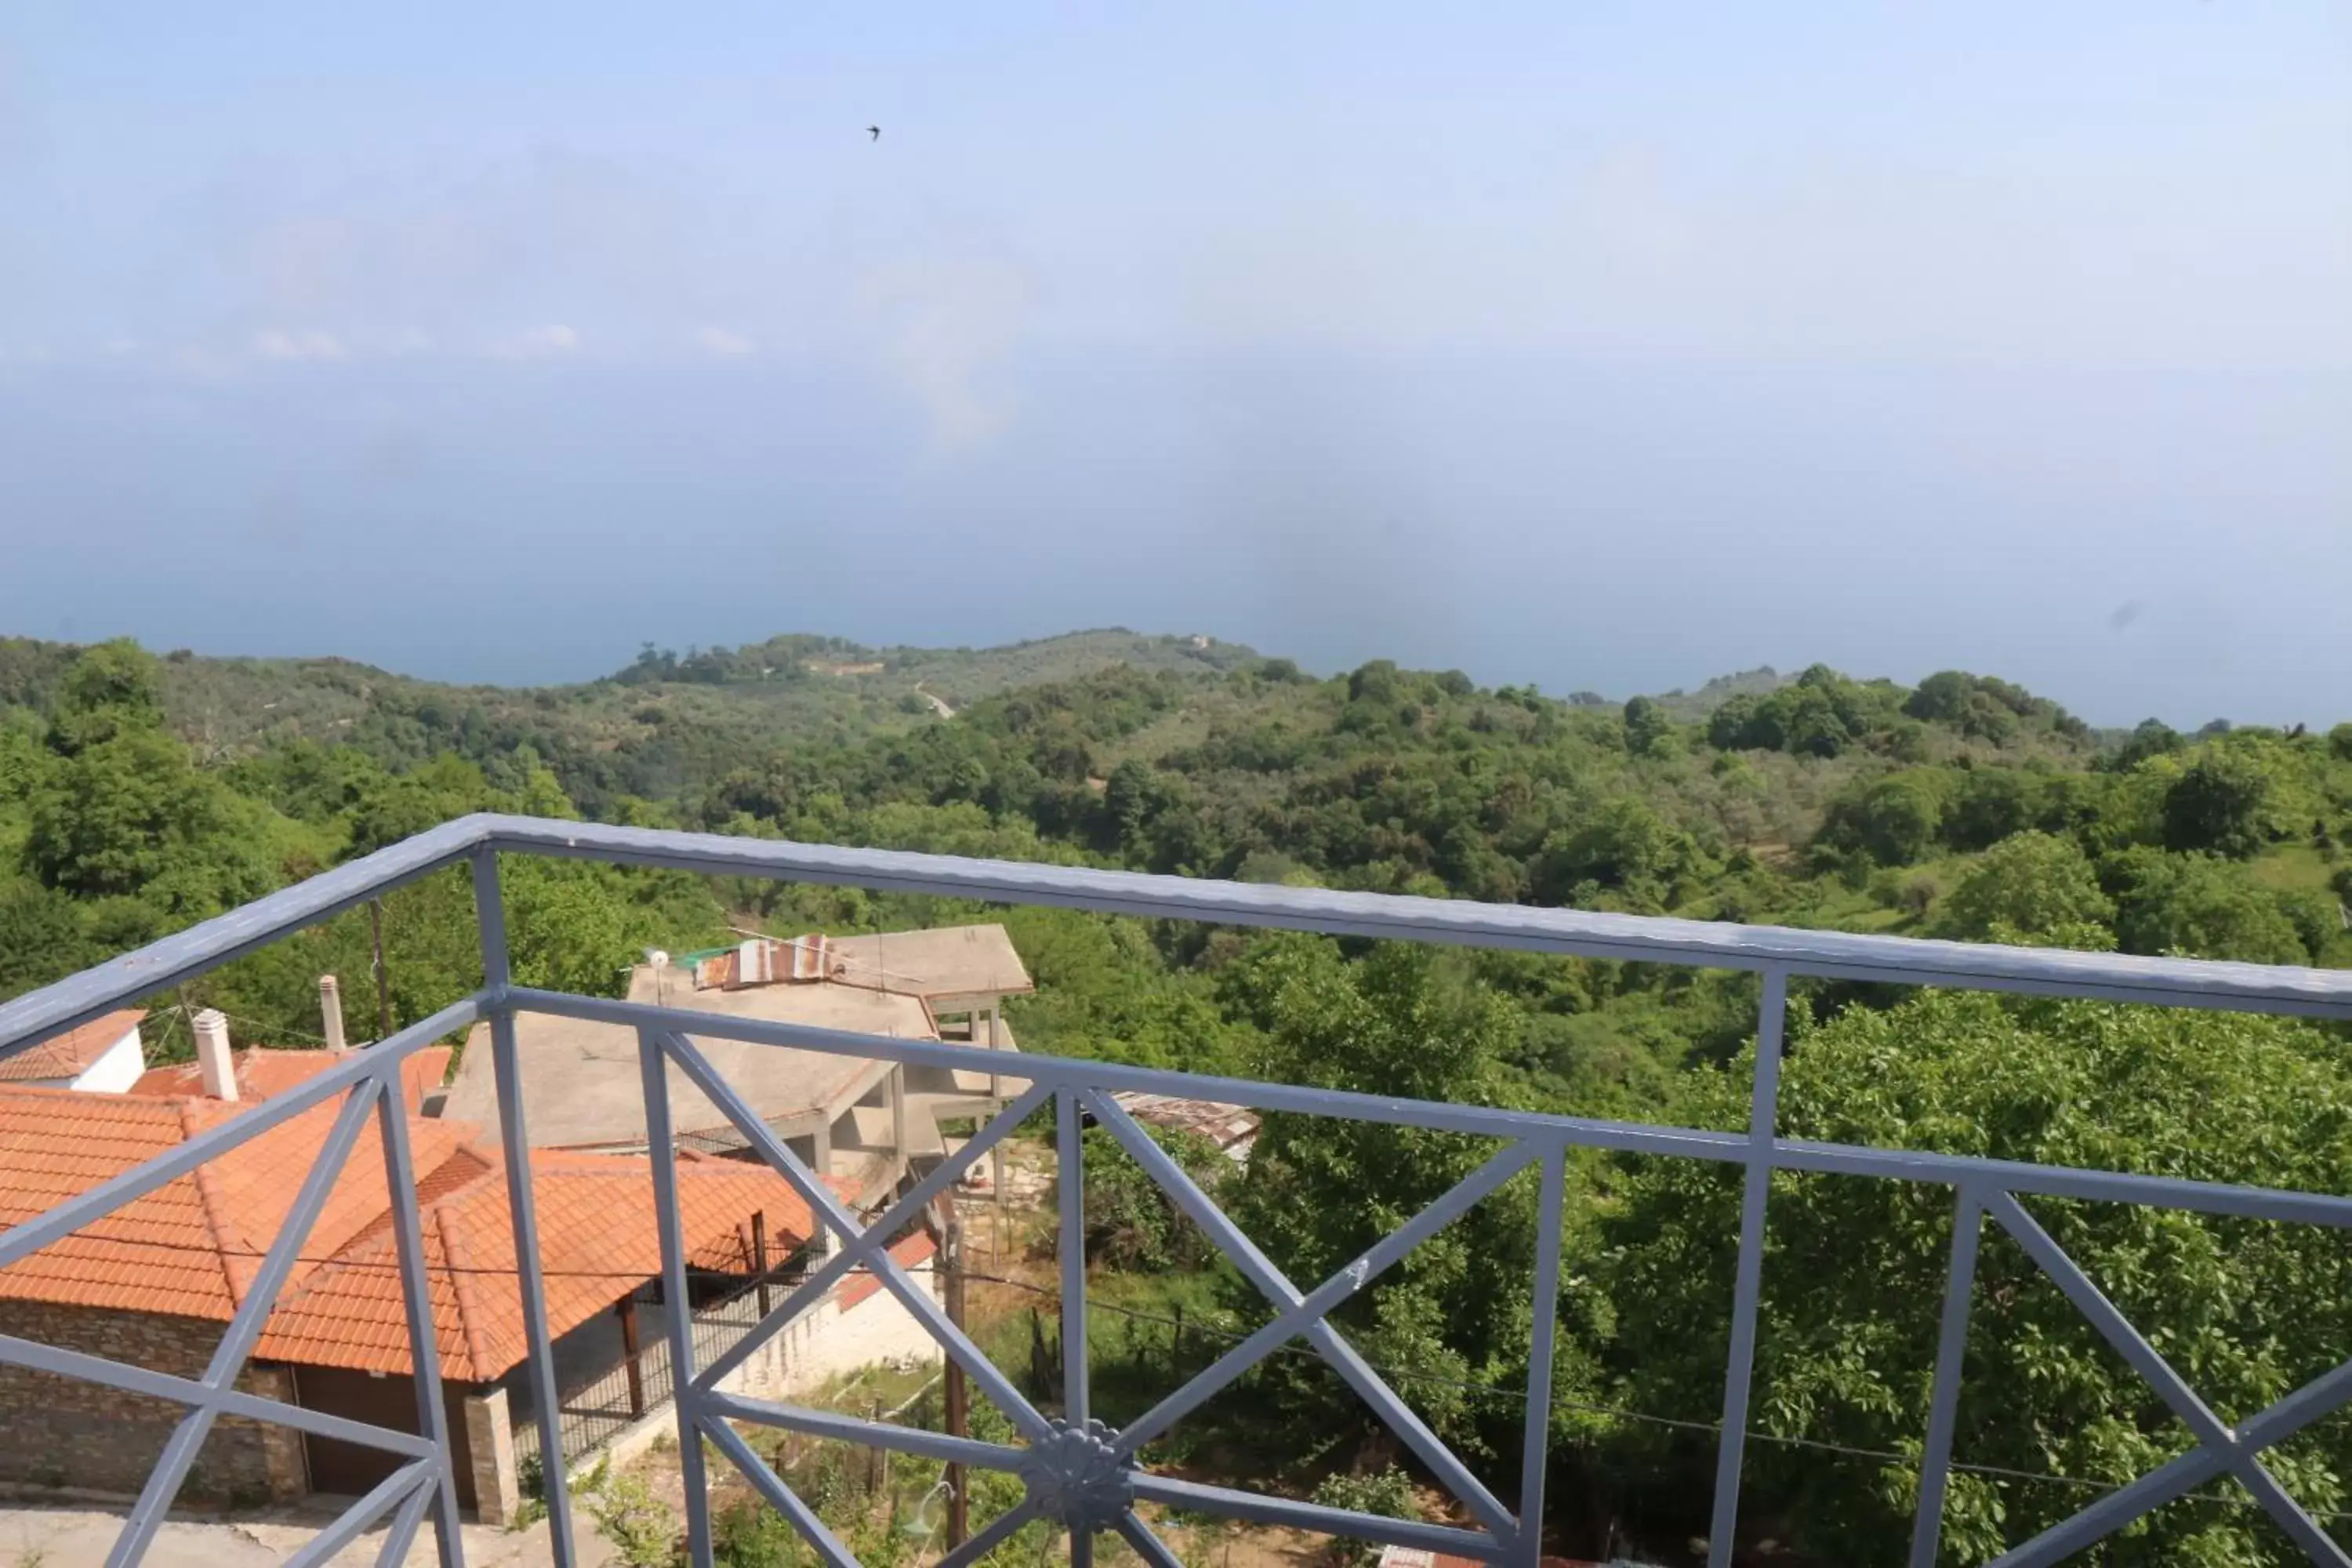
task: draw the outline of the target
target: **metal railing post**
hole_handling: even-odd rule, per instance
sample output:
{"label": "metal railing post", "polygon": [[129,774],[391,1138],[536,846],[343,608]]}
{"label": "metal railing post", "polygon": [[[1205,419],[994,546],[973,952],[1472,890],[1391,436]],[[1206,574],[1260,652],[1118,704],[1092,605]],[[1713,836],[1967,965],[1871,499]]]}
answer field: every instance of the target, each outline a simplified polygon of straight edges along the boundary
{"label": "metal railing post", "polygon": [[1934,1568],[1940,1543],[1940,1528],[1948,1475],[1984,1209],[1984,1194],[1973,1184],[1962,1184],[1958,1194],[1947,1291],[1939,1331],[1930,1414],[1923,1448],[1910,1562],[1911,1568]]}
{"label": "metal railing post", "polygon": [[1737,1524],[1754,1350],[1760,1298],[1760,1272],[1765,1242],[1766,1210],[1771,1177],[1787,995],[1787,971],[1774,967],[1764,972],[1751,1095],[1751,1110],[1733,1311],[1712,1518],[1708,1541],[1708,1568],[1730,1568]]}
{"label": "metal railing post", "polygon": [[383,1089],[377,1110],[391,1207],[391,1226],[400,1266],[403,1303],[415,1384],[421,1435],[431,1442],[438,1457],[439,1474],[430,1489],[440,1568],[463,1568],[463,1552],[451,1446],[423,1237],[417,1180],[409,1136],[400,1064],[394,1062],[380,1079]]}
{"label": "metal railing post", "polygon": [[1542,1515],[1545,1487],[1564,1220],[1566,1147],[1561,1145],[1549,1150],[1543,1160],[1534,1289],[1520,1491],[1517,1509],[1520,1532],[1513,1560],[1522,1568],[1537,1568],[1542,1556]]}
{"label": "metal railing post", "polygon": [[649,1029],[639,1031],[639,1051],[662,1259],[666,1320],[691,1568],[712,1568],[712,1546],[695,1366],[690,1297],[687,1276],[667,1074],[667,1058],[662,1037]]}
{"label": "metal railing post", "polygon": [[[1064,1382],[1064,1418],[1071,1427],[1083,1429],[1089,1421],[1088,1353],[1085,1289],[1086,1285],[1082,1135],[1079,1099],[1076,1090],[1066,1089],[1056,1093],[1057,1172],[1060,1222],[1059,1241],[1062,1283],[1061,1322]],[[1070,1528],[1069,1549],[1072,1568],[1091,1568],[1093,1533],[1084,1522],[1074,1521]]]}
{"label": "metal railing post", "polygon": [[486,848],[472,852],[471,865],[489,1015],[494,1073],[516,1252],[519,1294],[525,1324],[529,1377],[540,1434],[543,1498],[550,1520],[553,1568],[577,1568],[559,1401],[547,1311],[513,1008],[506,994],[511,984],[506,922],[495,851]]}

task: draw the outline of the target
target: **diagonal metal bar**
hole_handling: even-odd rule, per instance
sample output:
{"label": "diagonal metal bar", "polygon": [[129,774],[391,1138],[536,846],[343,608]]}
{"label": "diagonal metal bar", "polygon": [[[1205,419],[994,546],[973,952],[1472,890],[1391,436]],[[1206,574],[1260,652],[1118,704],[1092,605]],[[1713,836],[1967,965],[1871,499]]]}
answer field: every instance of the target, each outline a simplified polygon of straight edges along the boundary
{"label": "diagonal metal bar", "polygon": [[808,1505],[722,1420],[704,1423],[702,1432],[717,1445],[747,1481],[807,1540],[829,1568],[861,1568],[856,1560]]}
{"label": "diagonal metal bar", "polygon": [[1982,1225],[1983,1195],[1976,1187],[1963,1185],[1957,1201],[1947,1292],[1940,1322],[1930,1414],[1923,1449],[1909,1568],[1934,1568],[1940,1545],[1940,1532]]}
{"label": "diagonal metal bar", "polygon": [[[1301,1331],[1327,1361],[1438,1478],[1499,1537],[1517,1534],[1517,1520],[1328,1322],[1326,1309],[1301,1314],[1300,1326],[1272,1342],[1275,1345]],[[1181,1169],[1107,1094],[1089,1090],[1085,1097],[1097,1120],[1286,1318],[1307,1300]],[[1484,1192],[1463,1197],[1466,1181],[1433,1204],[1416,1222],[1438,1215],[1427,1235],[1473,1205]],[[1503,1178],[1539,1156],[1538,1146],[1523,1142],[1503,1150],[1470,1180],[1475,1181],[1503,1161],[1515,1161]],[[1123,1455],[1136,1451],[1127,1441],[1140,1422],[1115,1440]]]}
{"label": "diagonal metal bar", "polygon": [[[450,1453],[448,1423],[422,1232],[418,1186],[398,1065],[391,1065],[379,1079],[378,1121],[388,1186],[391,1225],[401,1271],[402,1298],[416,1392],[420,1432],[440,1456]],[[462,1551],[453,1466],[444,1461],[430,1491],[418,1496],[433,1504],[436,1527],[437,1559],[441,1568],[461,1568]]]}
{"label": "diagonal metal bar", "polygon": [[244,1367],[310,1233],[384,1089],[381,1078],[364,1078],[353,1086],[317,1159],[301,1184],[294,1202],[200,1379],[209,1392],[205,1400],[183,1416],[166,1443],[108,1559],[109,1568],[125,1568],[143,1557],[221,1410],[215,1394],[231,1384]]}
{"label": "diagonal metal bar", "polygon": [[2099,1332],[2134,1368],[2192,1432],[2200,1447],[2213,1451],[2273,1518],[2318,1563],[2342,1566],[2352,1562],[2263,1465],[2255,1453],[2212,1411],[2054,1240],[2009,1194],[1997,1194],[1988,1208]]}
{"label": "diagonal metal bar", "polygon": [[964,1568],[990,1553],[1019,1530],[1039,1516],[1040,1510],[1034,1500],[1025,1499],[999,1516],[970,1539],[943,1556],[932,1568]]}
{"label": "diagonal metal bar", "polygon": [[698,1387],[713,1388],[772,1337],[815,1303],[842,1279],[925,1211],[932,1201],[1053,1096],[1050,1087],[1034,1086],[999,1113],[956,1153],[939,1165],[853,1240],[849,1240],[730,1348],[717,1358],[696,1379]]}
{"label": "diagonal metal bar", "polygon": [[359,1422],[231,1389],[214,1391],[198,1382],[8,1336],[0,1336],[0,1363],[24,1366],[193,1407],[208,1402],[218,1405],[222,1415],[281,1425],[296,1430],[416,1458],[430,1458],[435,1451],[425,1437]]}
{"label": "diagonal metal bar", "polygon": [[285,1562],[282,1568],[320,1568],[414,1489],[433,1486],[432,1463],[423,1461],[402,1468],[373,1489]]}
{"label": "diagonal metal bar", "polygon": [[689,1568],[712,1568],[713,1547],[709,1513],[709,1495],[698,1428],[698,1391],[693,1382],[695,1361],[691,1302],[686,1268],[664,1042],[653,1030],[639,1034],[640,1063],[661,1258],[666,1324],[669,1346],[680,1470],[687,1511]]}
{"label": "diagonal metal bar", "polygon": [[1165,1544],[1140,1517],[1130,1509],[1123,1512],[1115,1522],[1115,1528],[1150,1568],[1184,1568],[1184,1564]]}
{"label": "diagonal metal bar", "polygon": [[821,1437],[908,1454],[949,1463],[960,1463],[1008,1471],[1017,1470],[1025,1455],[1024,1449],[861,1418],[834,1412],[721,1393],[710,1393],[697,1400],[698,1408],[707,1418],[740,1420]]}
{"label": "diagonal metal bar", "polygon": [[[734,1123],[753,1148],[798,1191],[818,1219],[847,1241],[855,1241],[863,1231],[835,1194],[750,1109],[684,1036],[671,1036],[664,1040],[669,1055],[692,1082]],[[886,1248],[870,1255],[875,1276],[998,1405],[1001,1411],[1034,1442],[1050,1436],[1050,1425],[961,1329],[949,1321],[941,1306],[912,1281]]]}
{"label": "diagonal metal bar", "polygon": [[2180,1456],[1996,1558],[1987,1568],[2048,1568],[2226,1471],[2221,1457],[2201,1447]]}
{"label": "diagonal metal bar", "polygon": [[0,1269],[79,1230],[132,1200],[180,1178],[221,1153],[333,1099],[382,1071],[385,1057],[401,1058],[473,1020],[479,1009],[470,997],[416,1024],[365,1053],[373,1061],[356,1056],[281,1095],[276,1095],[154,1158],[0,1234]]}
{"label": "diagonal metal bar", "polygon": [[1772,1177],[1788,977],[1786,969],[1769,968],[1764,972],[1751,1093],[1751,1110],[1731,1328],[1708,1550],[1708,1568],[1730,1568],[1735,1545],[1757,1327],[1760,1306],[1760,1275],[1766,1239],[1767,1205]]}
{"label": "diagonal metal bar", "polygon": [[1518,1542],[1516,1556],[1518,1568],[1538,1568],[1542,1556],[1543,1511],[1558,1319],[1558,1297],[1565,1223],[1566,1148],[1559,1147],[1546,1152],[1538,1206],[1536,1270],[1531,1311],[1531,1341],[1524,1425],[1520,1492],[1517,1500]]}
{"label": "diagonal metal bar", "polygon": [[2352,1360],[2348,1360],[2240,1425],[2240,1439],[2251,1449],[2258,1450],[2273,1447],[2311,1423],[2326,1415],[2352,1399]]}
{"label": "diagonal metal bar", "polygon": [[1192,1511],[1493,1562],[1506,1558],[1508,1543],[1486,1532],[1372,1515],[1139,1471],[1132,1477],[1133,1495],[1138,1499]]}
{"label": "diagonal metal bar", "polygon": [[[411,1547],[425,1513],[440,1489],[433,1479],[421,1482],[396,1512],[377,1556],[376,1568],[404,1568]],[[456,1554],[445,1536],[441,1550],[445,1561],[452,1560]],[[445,1476],[448,1473],[446,1464],[437,1467]]]}
{"label": "diagonal metal bar", "polygon": [[[1987,1568],[2045,1568],[2226,1471],[2226,1459],[2210,1448],[2199,1447],[2180,1456],[2000,1557]],[[2352,1401],[2352,1361],[2346,1362],[2245,1421],[2239,1429],[2241,1443],[2251,1451],[2274,1446]]]}
{"label": "diagonal metal bar", "polygon": [[473,852],[471,870],[486,991],[497,1000],[489,1015],[493,1070],[517,1264],[517,1285],[528,1352],[527,1375],[541,1436],[544,1505],[549,1515],[552,1568],[575,1568],[577,1561],[560,1403],[546,1301],[514,1010],[506,994],[511,982],[506,920],[495,849],[486,847]]}
{"label": "diagonal metal bar", "polygon": [[[1064,1416],[1072,1426],[1084,1426],[1089,1418],[1089,1353],[1086,1306],[1086,1262],[1082,1128],[1077,1096],[1066,1089],[1056,1096],[1057,1188],[1059,1216],[1058,1247],[1061,1279],[1060,1315],[1064,1372]],[[1091,1539],[1087,1531],[1072,1531],[1073,1562],[1080,1556],[1080,1538]]]}
{"label": "diagonal metal bar", "polygon": [[[1113,1445],[1121,1457],[1130,1457],[1269,1354],[1361,1289],[1425,1240],[1528,1165],[1537,1155],[1528,1144],[1515,1144],[1502,1151],[1417,1215],[1301,1298],[1293,1293],[1291,1305],[1273,1321],[1260,1328],[1118,1434]],[[1120,1136],[1123,1148],[1147,1146],[1161,1160],[1167,1155],[1148,1139],[1132,1147]]]}

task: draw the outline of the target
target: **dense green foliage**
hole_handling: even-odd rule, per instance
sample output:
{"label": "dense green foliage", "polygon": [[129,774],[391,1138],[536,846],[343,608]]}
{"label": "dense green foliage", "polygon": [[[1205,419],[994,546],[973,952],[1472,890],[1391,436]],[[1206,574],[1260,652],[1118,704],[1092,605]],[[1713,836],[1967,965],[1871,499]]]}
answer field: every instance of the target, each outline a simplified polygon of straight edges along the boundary
{"label": "dense green foliage", "polygon": [[[2352,1184],[2352,1093],[2342,1045],[2302,1026],[2241,1016],[1932,993],[1888,1012],[1852,1009],[1794,1042],[1782,1093],[1782,1127],[1793,1137],[2339,1193]],[[1948,1188],[1847,1178],[1782,1175],[1773,1194],[1754,1397],[1762,1430],[1916,1456],[1924,1426],[1954,1207]],[[2023,1205],[2215,1409],[2251,1415],[2335,1364],[2352,1332],[2352,1260],[2332,1231],[2035,1198]],[[2012,1241],[1989,1229],[1980,1258],[1958,1453],[1968,1463],[2122,1485],[2188,1448],[2191,1438]],[[1739,1178],[1727,1169],[1664,1160],[1644,1164],[1612,1197],[1591,1264],[1617,1314],[1608,1353],[1619,1398],[1636,1410],[1705,1413],[1719,1395],[1727,1290],[1738,1227]],[[1839,1461],[1765,1443],[1750,1450],[1757,1485],[1811,1550],[1836,1563],[1900,1560],[1916,1483],[1907,1464]],[[2108,1549],[2116,1564],[2282,1564],[2304,1559],[2251,1508],[2179,1507]],[[1945,1561],[1978,1563],[2081,1506],[2075,1490],[1962,1472],[1952,1479]],[[2342,1437],[2290,1445],[2270,1461],[2290,1491],[2315,1510],[2345,1505]],[[1686,1116],[1702,1121],[1738,1114],[1748,1092],[1740,1072],[1705,1070],[1685,1080]]]}
{"label": "dense green foliage", "polygon": [[[2092,731],[2052,702],[1992,678],[1947,671],[1911,688],[1814,668],[1790,680],[1763,670],[1622,706],[1371,663],[1330,680],[1222,645],[1089,634],[984,654],[861,649],[815,637],[644,657],[607,681],[541,692],[434,687],[336,662],[271,664],[0,642],[0,996],[13,994],[466,811],[490,808],[1293,883],[1936,936],[2327,964],[2352,959],[2338,900],[2352,899],[2352,729]],[[1028,909],[1000,912],[1040,986],[1010,1015],[1026,1048],[1416,1096],[1740,1128],[1757,989],[1740,977],[1509,952],[1416,952]],[[2346,1190],[2345,1083],[2339,1042],[2319,1030],[2246,1019],[1815,987],[1797,999],[1787,1126],[1808,1135]],[[1720,1171],[1592,1158],[1573,1167],[1555,1433],[1578,1519],[1620,1507],[1670,1542],[1702,1527],[1704,1446],[1608,1411],[1714,1418],[1738,1189]],[[1822,1179],[1778,1188],[1758,1419],[1771,1434],[1899,1454],[1916,1443],[1950,1209],[1943,1193]],[[2038,1204],[2034,1212],[2221,1405],[2251,1409],[2341,1350],[2341,1264],[2315,1239]],[[1524,1173],[1351,1299],[1338,1321],[1439,1432],[1483,1462],[1511,1468],[1531,1303],[1535,1181]],[[731,922],[850,932],[975,917],[975,905],[530,862],[506,870],[517,973],[535,983],[610,992],[641,947],[716,943]],[[2111,1483],[2179,1444],[2006,1243],[1990,1243],[1962,1457]],[[1479,1140],[1275,1115],[1244,1176],[1181,1139],[1173,1147],[1294,1279],[1318,1281],[1484,1162]],[[370,920],[345,914],[153,1004],[222,1005],[247,1038],[300,1039],[316,1031],[315,976],[341,974],[357,1037],[375,1032]],[[1898,1536],[1909,1472],[1898,1462],[1828,1463],[1762,1445],[1759,1516],[1820,1562],[1878,1560]],[[396,1027],[478,983],[467,885],[446,874],[385,898],[383,1010]],[[1291,1439],[1291,1460],[1351,1472],[1388,1461],[1354,1397],[1305,1357],[1282,1356],[1209,1414]],[[1097,1266],[1195,1283],[1215,1266],[1190,1225],[1099,1134],[1089,1137],[1089,1247]],[[2167,1513],[2116,1562],[2258,1563],[2277,1546],[2242,1510],[2202,1504]],[[1968,1478],[1954,1491],[1952,1561],[2021,1537],[2079,1494]],[[2336,1507],[2352,1452],[2297,1449],[2289,1468],[2305,1500]],[[1267,1310],[1238,1279],[1213,1281],[1236,1325]]]}

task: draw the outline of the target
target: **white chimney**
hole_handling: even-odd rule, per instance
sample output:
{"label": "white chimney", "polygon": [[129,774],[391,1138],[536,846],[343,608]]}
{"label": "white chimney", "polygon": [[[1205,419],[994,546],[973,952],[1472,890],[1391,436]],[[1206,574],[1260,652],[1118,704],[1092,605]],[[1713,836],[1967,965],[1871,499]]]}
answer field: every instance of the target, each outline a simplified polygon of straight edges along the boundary
{"label": "white chimney", "polygon": [[195,1014],[193,1023],[196,1057],[205,1092],[208,1097],[224,1101],[236,1101],[238,1095],[226,1018],[219,1011],[207,1009]]}
{"label": "white chimney", "polygon": [[330,1051],[340,1053],[346,1049],[344,1020],[337,977],[331,973],[320,976],[319,984],[326,1045]]}

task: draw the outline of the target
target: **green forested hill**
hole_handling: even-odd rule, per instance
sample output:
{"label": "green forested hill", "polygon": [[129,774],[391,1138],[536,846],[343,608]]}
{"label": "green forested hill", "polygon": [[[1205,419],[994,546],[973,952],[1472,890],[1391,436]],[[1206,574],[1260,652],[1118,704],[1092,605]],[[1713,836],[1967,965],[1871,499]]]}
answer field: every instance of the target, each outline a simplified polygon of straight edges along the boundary
{"label": "green forested hill", "polygon": [[[351,746],[395,770],[453,753],[498,773],[523,747],[555,768],[584,808],[608,811],[621,796],[673,797],[743,759],[782,743],[833,742],[935,722],[941,701],[955,710],[1011,686],[1074,679],[1111,667],[1205,677],[1256,661],[1249,648],[1202,638],[1145,636],[1110,628],[991,648],[868,647],[829,637],[785,636],[741,647],[665,651],[647,647],[632,665],[605,679],[574,685],[528,689],[436,684],[339,658],[222,658],[175,651],[163,658],[161,689],[165,719],[206,763],[222,764],[288,742]],[[78,650],[73,645],[0,638],[0,703],[45,710]]]}
{"label": "green forested hill", "polygon": [[[1225,645],[1097,632],[982,653],[865,649],[814,637],[677,656],[651,650],[607,680],[542,691],[433,686],[335,661],[248,662],[0,642],[0,997],[455,815],[493,808],[1202,875],[1846,929],[2319,964],[2350,963],[2352,729],[2092,731],[2053,701],[1994,678],[1945,671],[1912,687],[1813,668],[1617,705],[1372,662],[1328,680]],[[1021,909],[1003,917],[1041,985],[1013,1015],[1030,1049],[1703,1126],[1740,1125],[1758,993],[1750,977],[1518,953],[1442,952]],[[1785,1108],[1792,1134],[2352,1191],[2352,1068],[2345,1028],[2171,1011],[1799,985]],[[1825,1180],[1779,1191],[1758,1387],[1759,1517],[1804,1564],[1892,1560],[1906,1538],[1903,1456],[1922,1418],[1948,1198],[1920,1202]],[[1710,1454],[1661,1422],[1704,1423],[1722,1353],[1738,1172],[1594,1158],[1575,1167],[1557,1440],[1585,1553],[1633,1538],[1674,1554],[1700,1529]],[[1988,1250],[2005,1353],[1971,1365],[1963,1455],[2032,1479],[1957,1479],[1954,1536],[1979,1561],[2179,1451],[2173,1427],[2046,1287]],[[2352,1311],[2341,1247],[2125,1210],[2046,1217],[2154,1337],[2196,1345],[2198,1380],[2251,1410],[2340,1358]],[[519,978],[610,992],[639,948],[700,946],[748,920],[774,931],[893,929],[978,914],[953,902],[523,861],[507,881]],[[1517,1451],[1509,1388],[1525,1357],[1532,1196],[1516,1184],[1479,1211],[1475,1244],[1433,1245],[1345,1310],[1352,1335],[1409,1385],[1433,1426],[1474,1452]],[[367,918],[352,912],[161,998],[151,1037],[174,1049],[184,1005],[223,1006],[242,1038],[302,1039],[316,1029],[314,976],[342,974],[357,1035],[416,1019],[479,981],[466,884],[452,873],[384,900],[386,976],[371,984]],[[1465,1141],[1275,1117],[1230,1202],[1285,1268],[1315,1279],[1463,1173]],[[1357,1405],[1276,1363],[1203,1416],[1222,1451],[1299,1486],[1383,1458]],[[2201,1502],[2116,1545],[2116,1563],[2287,1563],[2258,1515]],[[1175,1222],[1111,1212],[1125,1289],[1166,1291],[1238,1327],[1263,1311],[1245,1287],[1136,1244]],[[2327,1427],[2282,1460],[2314,1509],[2352,1504],[2352,1437]],[[1840,1470],[1773,1442],[1841,1444],[1883,1458]],[[1868,1266],[1837,1265],[1866,1236]]]}

